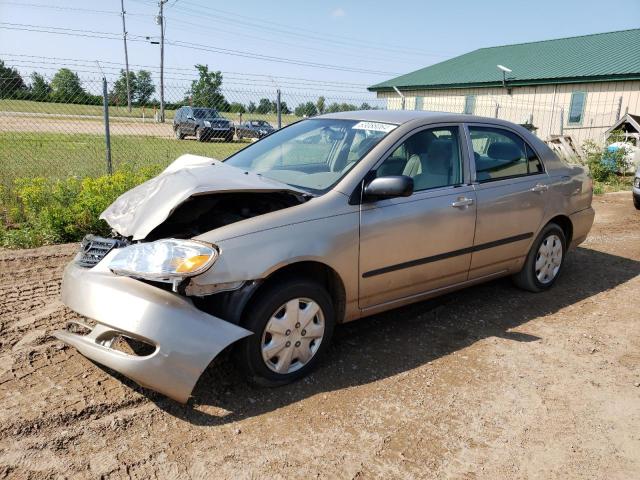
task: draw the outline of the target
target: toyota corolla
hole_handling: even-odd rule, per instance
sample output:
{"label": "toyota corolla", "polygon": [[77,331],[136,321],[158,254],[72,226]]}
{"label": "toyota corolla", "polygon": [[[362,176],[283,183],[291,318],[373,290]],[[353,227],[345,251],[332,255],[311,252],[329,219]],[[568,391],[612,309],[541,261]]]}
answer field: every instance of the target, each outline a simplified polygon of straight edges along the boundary
{"label": "toyota corolla", "polygon": [[519,125],[494,119],[454,114],[400,111],[360,111],[325,115],[292,124],[244,148],[224,161],[189,155],[181,156],[161,174],[121,196],[101,215],[114,231],[110,238],[86,236],[76,257],[65,270],[62,288],[63,303],[84,317],[55,334],[88,357],[178,401],[186,402],[201,373],[222,350],[233,343],[233,357],[251,381],[268,386],[285,384],[308,374],[322,358],[336,325],[500,277],[511,276],[518,287],[540,293],[552,287],[560,275],[568,252],[585,239],[593,223],[592,182],[583,168],[564,164],[543,142]]}

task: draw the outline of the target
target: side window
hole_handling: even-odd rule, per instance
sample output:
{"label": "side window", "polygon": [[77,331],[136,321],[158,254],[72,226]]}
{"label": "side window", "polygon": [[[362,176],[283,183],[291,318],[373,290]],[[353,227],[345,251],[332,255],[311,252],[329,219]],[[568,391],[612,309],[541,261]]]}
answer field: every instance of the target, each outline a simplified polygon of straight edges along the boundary
{"label": "side window", "polygon": [[571,96],[569,113],[568,124],[578,124],[582,123],[583,117],[584,108],[586,100],[586,92],[578,91],[574,91]]}
{"label": "side window", "polygon": [[543,167],[532,148],[528,146],[524,140],[514,133],[499,128],[470,126],[469,128],[475,160],[477,181],[482,182],[539,173],[543,173]]}
{"label": "side window", "polygon": [[462,172],[459,133],[458,127],[442,127],[421,131],[411,136],[395,149],[377,169],[376,176],[405,175],[412,177],[414,181],[414,191],[418,191],[441,187],[457,185],[462,183]]}

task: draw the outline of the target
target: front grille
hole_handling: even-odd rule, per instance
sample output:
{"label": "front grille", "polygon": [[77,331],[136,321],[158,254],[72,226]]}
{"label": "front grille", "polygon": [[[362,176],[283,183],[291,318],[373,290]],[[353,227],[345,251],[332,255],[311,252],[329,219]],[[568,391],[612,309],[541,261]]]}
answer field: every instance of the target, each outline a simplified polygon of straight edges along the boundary
{"label": "front grille", "polygon": [[85,236],[80,245],[80,254],[76,261],[79,266],[87,268],[91,268],[98,264],[113,248],[117,248],[126,245],[126,242],[117,239],[100,237],[92,235]]}

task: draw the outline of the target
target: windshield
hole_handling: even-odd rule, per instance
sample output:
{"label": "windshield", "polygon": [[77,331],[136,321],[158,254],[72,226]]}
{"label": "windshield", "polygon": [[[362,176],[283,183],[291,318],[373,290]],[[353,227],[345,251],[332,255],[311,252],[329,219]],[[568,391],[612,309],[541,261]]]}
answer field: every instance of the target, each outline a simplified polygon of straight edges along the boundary
{"label": "windshield", "polygon": [[337,182],[372,148],[388,133],[394,129],[396,125],[374,122],[328,119],[311,119],[301,121],[276,132],[240,151],[227,159],[224,163],[315,193],[324,193]]}
{"label": "windshield", "polygon": [[219,116],[218,112],[214,109],[204,108],[195,108],[194,110],[193,108],[194,116],[194,117],[199,119],[214,118],[218,118]]}

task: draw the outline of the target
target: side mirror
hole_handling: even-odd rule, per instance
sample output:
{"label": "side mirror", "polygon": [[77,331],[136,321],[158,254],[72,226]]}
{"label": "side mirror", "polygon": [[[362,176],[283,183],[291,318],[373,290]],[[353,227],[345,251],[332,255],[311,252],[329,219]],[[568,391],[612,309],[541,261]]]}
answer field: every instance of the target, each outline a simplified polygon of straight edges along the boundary
{"label": "side mirror", "polygon": [[187,120],[193,120],[191,121],[195,120],[193,116],[187,116]]}
{"label": "side mirror", "polygon": [[375,178],[368,184],[364,187],[364,199],[368,201],[372,201],[389,198],[402,197],[410,196],[413,192],[414,184],[413,179],[408,176],[402,175],[400,176],[388,176]]}

